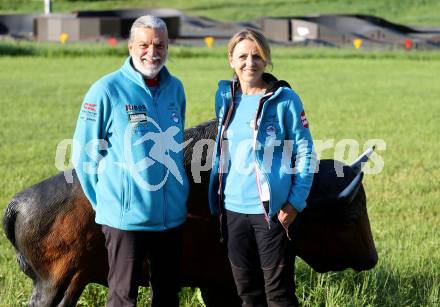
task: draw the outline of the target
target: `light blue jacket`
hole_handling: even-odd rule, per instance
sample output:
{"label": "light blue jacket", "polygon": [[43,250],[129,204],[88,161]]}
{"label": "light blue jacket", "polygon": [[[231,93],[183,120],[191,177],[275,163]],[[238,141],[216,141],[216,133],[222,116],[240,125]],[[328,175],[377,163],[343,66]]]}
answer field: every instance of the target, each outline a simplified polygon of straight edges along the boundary
{"label": "light blue jacket", "polygon": [[[275,215],[287,201],[300,213],[306,206],[306,201],[312,184],[316,160],[313,148],[313,142],[300,98],[290,87],[287,82],[276,80],[271,74],[264,74],[263,78],[271,85],[260,101],[260,108],[254,120],[254,149],[256,165],[256,176],[261,202],[268,201],[269,205],[266,212],[269,217]],[[231,98],[238,87],[237,81],[220,81],[216,95],[216,113],[219,123],[217,136],[213,154],[213,165],[210,178],[209,199],[211,213],[218,214],[223,208],[223,195],[224,181],[227,175],[219,170],[225,170],[222,152],[224,133],[231,119],[234,109]],[[292,170],[295,165],[296,170]]]}
{"label": "light blue jacket", "polygon": [[159,85],[154,96],[145,84],[142,75],[132,68],[130,56],[118,71],[105,76],[92,85],[85,97],[80,111],[74,136],[73,159],[78,177],[85,194],[96,212],[96,222],[124,230],[160,231],[178,226],[185,221],[187,213],[186,202],[189,191],[188,181],[183,165],[184,119],[186,104],[184,90],[180,81],[171,75],[165,67],[159,72],[160,80]]}

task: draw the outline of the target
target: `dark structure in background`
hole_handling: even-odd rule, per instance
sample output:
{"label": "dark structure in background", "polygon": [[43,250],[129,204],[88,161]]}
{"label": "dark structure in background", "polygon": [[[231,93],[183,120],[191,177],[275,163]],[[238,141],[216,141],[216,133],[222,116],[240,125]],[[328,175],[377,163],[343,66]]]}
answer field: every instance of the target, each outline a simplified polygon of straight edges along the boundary
{"label": "dark structure in background", "polygon": [[53,41],[58,42],[60,39],[60,35],[64,33],[68,35],[69,41],[73,41],[98,40],[103,37],[119,37],[121,31],[119,20],[115,18],[79,18],[73,14],[55,14],[57,15],[43,16],[36,18],[36,25],[35,36],[38,41]]}
{"label": "dark structure in background", "polygon": [[7,35],[17,38],[36,39],[40,41],[59,41],[62,34],[68,37],[67,41],[95,41],[102,40],[112,37],[119,39],[127,39],[129,35],[129,29],[134,20],[140,16],[149,14],[161,17],[167,24],[170,38],[177,43],[196,45],[203,44],[203,38],[210,36],[218,42],[225,42],[235,33],[241,29],[247,27],[262,30],[272,42],[287,45],[301,45],[352,46],[357,44],[357,48],[364,47],[382,48],[399,47],[425,49],[440,47],[440,29],[423,30],[389,22],[384,19],[367,15],[329,15],[278,17],[264,17],[257,21],[239,22],[224,22],[202,17],[187,16],[175,9],[124,9],[122,10],[88,11],[80,11],[69,14],[23,15],[0,15],[0,35]]}
{"label": "dark structure in background", "polygon": [[9,35],[15,38],[19,38],[32,39],[34,35],[34,24],[35,20],[39,15],[19,14],[12,14],[10,15],[0,15],[0,35]]}
{"label": "dark structure in background", "polygon": [[181,12],[170,9],[128,9],[124,10],[88,11],[80,11],[73,14],[54,14],[37,17],[35,31],[37,40],[42,41],[59,41],[60,34],[64,33],[69,36],[69,41],[74,41],[99,40],[105,38],[112,37],[126,39],[128,38],[131,25],[138,17],[145,15],[154,15],[162,18],[167,25],[170,39],[174,39],[179,36]]}
{"label": "dark structure in background", "polygon": [[426,30],[421,30],[402,25],[389,22],[384,19],[368,15],[318,15],[316,16],[303,16],[289,17],[267,18],[263,19],[262,25],[262,29],[266,36],[276,42],[287,44],[293,44],[297,43],[306,44],[320,44],[332,46],[338,46],[352,44],[354,40],[358,39],[362,40],[362,47],[379,47],[404,46],[408,47],[408,41],[413,48],[431,48],[440,46],[440,29]]}
{"label": "dark structure in background", "polygon": [[146,15],[153,15],[159,17],[164,20],[167,25],[169,38],[172,39],[178,38],[180,34],[180,22],[182,14],[180,11],[173,9],[126,9],[122,10],[91,11],[80,11],[75,14],[81,20],[86,20],[90,18],[101,19],[107,19],[119,24],[119,32],[114,35],[116,37],[125,38],[125,39],[129,37],[129,33],[132,23],[139,17]]}

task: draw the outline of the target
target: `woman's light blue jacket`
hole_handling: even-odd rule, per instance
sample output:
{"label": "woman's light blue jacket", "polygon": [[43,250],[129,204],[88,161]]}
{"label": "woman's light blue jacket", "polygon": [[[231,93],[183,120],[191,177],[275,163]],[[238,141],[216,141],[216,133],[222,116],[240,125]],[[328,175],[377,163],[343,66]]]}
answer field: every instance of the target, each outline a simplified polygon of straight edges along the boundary
{"label": "woman's light blue jacket", "polygon": [[[268,217],[273,217],[288,201],[299,213],[305,208],[308,195],[312,184],[316,161],[313,149],[313,142],[300,98],[285,81],[278,81],[273,75],[263,73],[263,77],[270,86],[260,101],[260,106],[253,121],[255,165],[256,177],[261,203],[268,201],[269,206],[265,209]],[[218,121],[218,132],[214,148],[209,191],[209,203],[212,214],[221,214],[223,207],[223,196],[224,180],[227,180],[227,176],[223,152],[225,133],[234,111],[233,97],[238,88],[237,80],[228,81],[224,80],[219,82],[215,100],[215,108]]]}

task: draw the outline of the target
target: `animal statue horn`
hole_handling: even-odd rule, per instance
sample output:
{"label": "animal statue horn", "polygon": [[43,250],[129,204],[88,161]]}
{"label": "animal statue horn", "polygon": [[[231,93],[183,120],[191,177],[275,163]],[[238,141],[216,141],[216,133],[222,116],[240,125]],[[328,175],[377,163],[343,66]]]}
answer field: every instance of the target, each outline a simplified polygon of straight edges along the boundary
{"label": "animal statue horn", "polygon": [[337,201],[342,204],[350,204],[353,200],[357,194],[360,188],[364,174],[362,171],[364,165],[368,160],[372,153],[374,152],[375,146],[372,146],[359,156],[350,166],[356,175],[356,176],[348,186],[341,192],[338,194]]}
{"label": "animal statue horn", "polygon": [[351,167],[356,174],[359,174],[362,170],[365,162],[366,163],[368,161],[371,155],[374,151],[376,147],[375,145],[365,150],[351,165]]}

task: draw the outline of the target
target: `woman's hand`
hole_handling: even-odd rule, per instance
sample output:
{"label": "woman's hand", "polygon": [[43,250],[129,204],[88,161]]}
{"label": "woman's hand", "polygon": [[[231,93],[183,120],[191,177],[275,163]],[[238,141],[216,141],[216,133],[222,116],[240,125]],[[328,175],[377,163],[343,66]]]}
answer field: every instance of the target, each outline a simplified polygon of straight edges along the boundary
{"label": "woman's hand", "polygon": [[289,203],[286,203],[281,209],[278,214],[278,218],[284,228],[287,228],[292,224],[296,217],[298,213],[294,207]]}

